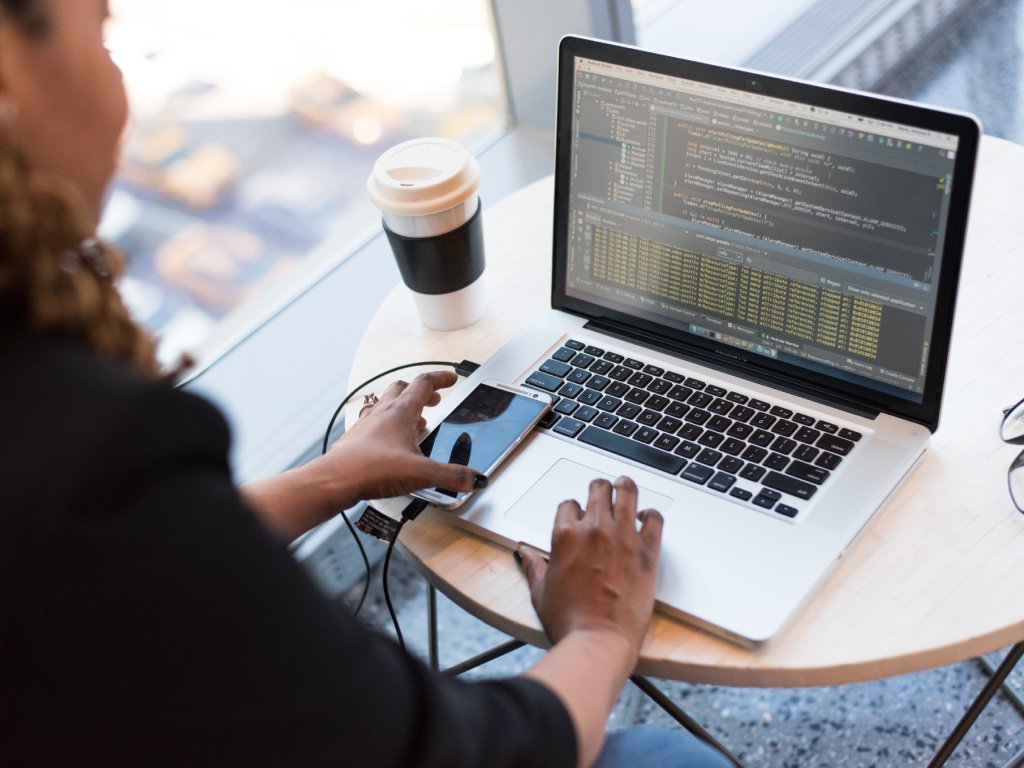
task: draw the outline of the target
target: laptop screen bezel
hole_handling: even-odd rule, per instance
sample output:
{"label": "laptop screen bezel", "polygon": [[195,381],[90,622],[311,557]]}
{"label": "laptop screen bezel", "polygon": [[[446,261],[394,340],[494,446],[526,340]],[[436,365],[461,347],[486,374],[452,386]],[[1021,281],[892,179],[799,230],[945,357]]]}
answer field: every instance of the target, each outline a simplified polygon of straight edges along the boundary
{"label": "laptop screen bezel", "polygon": [[[973,181],[974,169],[980,137],[980,124],[972,116],[850,90],[814,84],[751,71],[692,61],[581,37],[567,36],[561,41],[559,53],[553,247],[552,308],[589,318],[593,323],[635,328],[648,343],[661,339],[674,354],[692,352],[698,359],[743,375],[777,383],[842,407],[849,403],[920,423],[935,431],[938,423]],[[575,65],[577,57],[626,66],[752,93],[789,100],[956,136],[958,140],[947,226],[941,258],[928,364],[920,403],[746,351],[727,344],[683,332],[674,333],[662,325],[567,294],[570,192],[572,165]]]}

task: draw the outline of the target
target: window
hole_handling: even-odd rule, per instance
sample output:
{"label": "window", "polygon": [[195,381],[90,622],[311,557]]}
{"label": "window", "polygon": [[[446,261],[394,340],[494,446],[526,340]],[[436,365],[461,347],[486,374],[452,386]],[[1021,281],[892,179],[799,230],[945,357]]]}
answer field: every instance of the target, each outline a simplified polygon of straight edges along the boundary
{"label": "window", "polygon": [[303,0],[271,5],[231,0],[181,0],[171,4],[134,0],[114,0],[107,44],[124,72],[134,114],[125,142],[122,161],[101,230],[131,257],[122,289],[136,317],[162,337],[161,355],[168,360],[245,329],[328,262],[334,263],[376,228],[377,215],[366,199],[364,183],[376,157],[388,146],[414,136],[443,135],[475,148],[504,125],[487,0],[376,0],[370,3]]}

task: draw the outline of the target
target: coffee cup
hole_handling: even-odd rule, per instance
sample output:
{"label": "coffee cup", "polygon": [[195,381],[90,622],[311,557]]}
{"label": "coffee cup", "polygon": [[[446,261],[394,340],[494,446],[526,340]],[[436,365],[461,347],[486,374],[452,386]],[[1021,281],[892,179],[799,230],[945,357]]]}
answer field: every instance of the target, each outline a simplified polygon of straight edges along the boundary
{"label": "coffee cup", "polygon": [[383,225],[404,282],[411,291],[423,324],[432,329],[446,331],[464,327],[480,319],[486,308],[486,293],[483,279],[484,255],[481,207],[478,195],[480,168],[475,158],[457,142],[441,138],[422,138],[403,142],[384,152],[377,161],[367,182],[369,197],[382,214]]}

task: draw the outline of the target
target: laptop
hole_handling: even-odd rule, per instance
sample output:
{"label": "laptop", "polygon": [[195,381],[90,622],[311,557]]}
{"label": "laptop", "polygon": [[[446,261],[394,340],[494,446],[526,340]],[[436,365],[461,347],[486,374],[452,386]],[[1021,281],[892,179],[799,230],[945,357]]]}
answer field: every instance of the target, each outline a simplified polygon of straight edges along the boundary
{"label": "laptop", "polygon": [[585,501],[591,479],[629,475],[640,487],[640,506],[657,508],[665,518],[658,608],[747,647],[760,646],[780,634],[926,449],[930,433],[937,429],[980,126],[971,116],[846,90],[681,59],[589,39],[566,36],[560,44],[551,308],[485,363],[463,386],[492,378],[549,391],[558,401],[545,424],[452,520],[488,538],[514,547],[520,541],[548,551],[555,509],[566,497]]}

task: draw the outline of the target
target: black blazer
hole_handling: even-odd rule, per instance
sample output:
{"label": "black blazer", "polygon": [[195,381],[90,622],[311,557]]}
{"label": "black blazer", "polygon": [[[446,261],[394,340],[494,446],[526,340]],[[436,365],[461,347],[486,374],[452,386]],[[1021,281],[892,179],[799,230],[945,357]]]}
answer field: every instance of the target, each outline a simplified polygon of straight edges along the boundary
{"label": "black blazer", "polygon": [[524,680],[474,684],[442,678],[326,601],[280,542],[257,522],[232,485],[227,459],[229,436],[224,420],[209,402],[138,376],[56,336],[0,326],[0,751],[4,765],[473,766],[575,765],[574,726],[558,699],[543,686]]}

